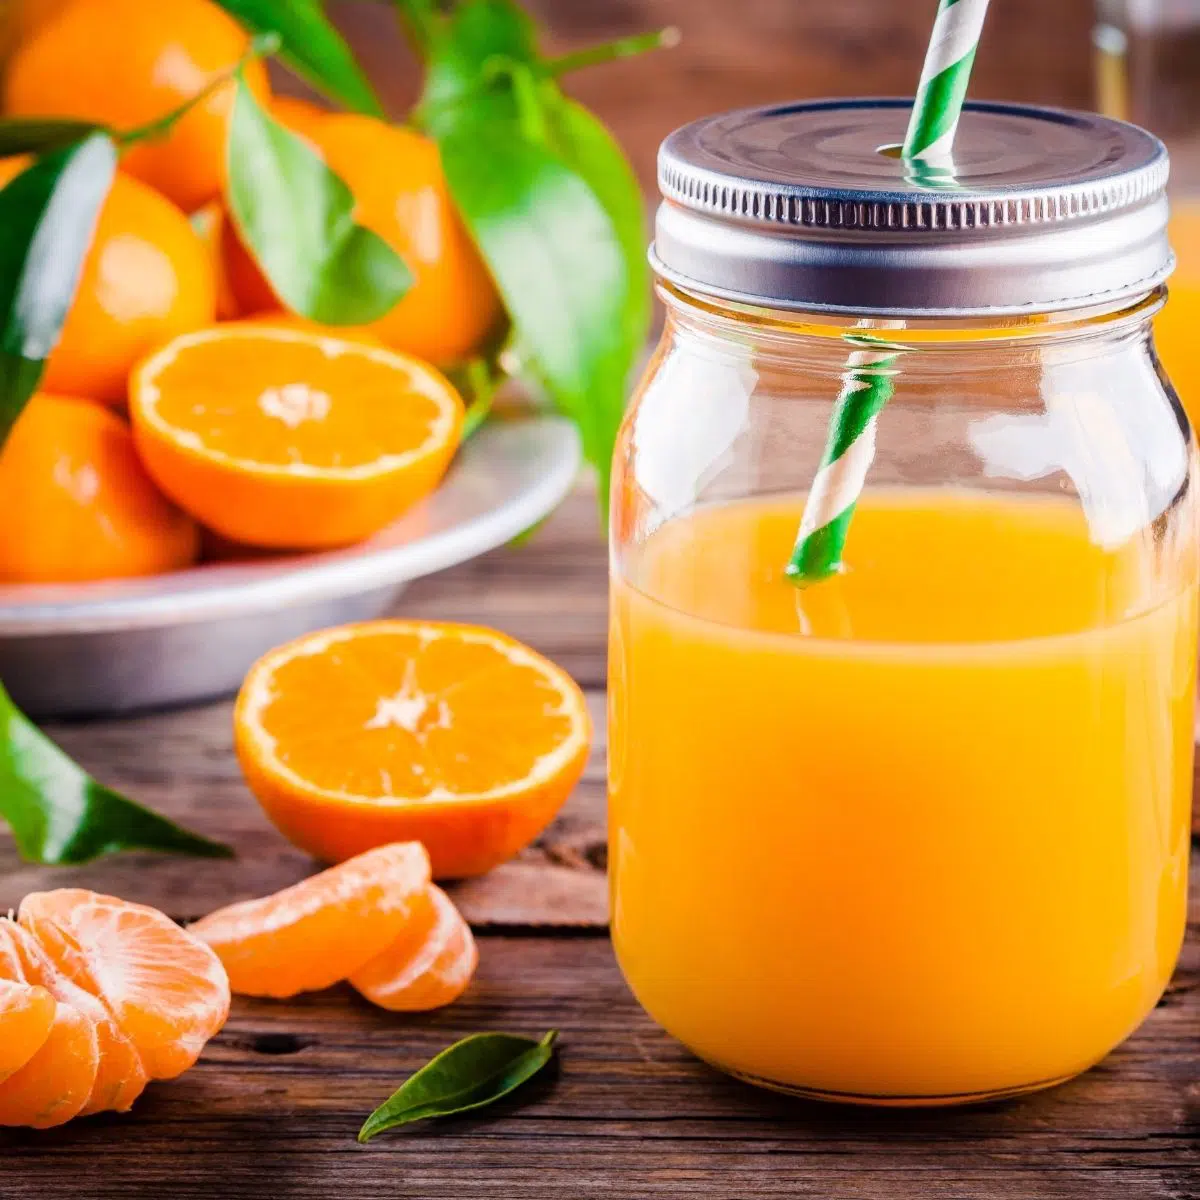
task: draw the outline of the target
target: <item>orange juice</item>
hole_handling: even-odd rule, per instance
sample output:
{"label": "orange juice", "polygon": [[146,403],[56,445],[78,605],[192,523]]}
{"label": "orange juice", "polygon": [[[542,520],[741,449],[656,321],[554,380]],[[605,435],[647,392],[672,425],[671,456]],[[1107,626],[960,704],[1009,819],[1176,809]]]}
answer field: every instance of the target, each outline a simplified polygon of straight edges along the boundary
{"label": "orange juice", "polygon": [[1170,228],[1171,241],[1177,256],[1177,268],[1168,285],[1168,301],[1155,323],[1155,340],[1164,365],[1193,423],[1200,417],[1200,343],[1196,331],[1200,323],[1200,200],[1175,202]]}
{"label": "orange juice", "polygon": [[1112,551],[1092,545],[1082,511],[1066,500],[984,492],[874,489],[858,503],[843,575],[801,592],[782,577],[804,500],[779,496],[699,510],[669,521],[619,561],[612,589],[610,833],[614,941],[623,971],[649,1014],[704,1059],[753,1081],[813,1095],[884,1102],[951,1102],[1044,1087],[1091,1066],[1133,1031],[1157,1001],[1173,969],[1184,930],[1190,811],[1197,599],[1192,570],[1165,569],[1150,535]]}

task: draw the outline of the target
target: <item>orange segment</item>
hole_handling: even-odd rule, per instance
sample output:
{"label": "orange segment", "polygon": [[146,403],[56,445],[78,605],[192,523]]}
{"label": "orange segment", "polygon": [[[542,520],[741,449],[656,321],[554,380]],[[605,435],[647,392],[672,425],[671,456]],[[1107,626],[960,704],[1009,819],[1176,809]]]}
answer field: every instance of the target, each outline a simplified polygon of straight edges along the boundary
{"label": "orange segment", "polygon": [[10,964],[15,960],[28,983],[39,985],[51,993],[59,1004],[69,1006],[87,1019],[95,1030],[98,1052],[97,1069],[87,1101],[76,1115],[84,1116],[107,1110],[127,1111],[149,1082],[138,1052],[98,996],[89,979],[75,978],[64,967],[62,949],[53,943],[45,944],[34,930],[9,920],[0,922],[0,957]]}
{"label": "orange segment", "polygon": [[380,530],[438,484],[460,440],[464,405],[455,390],[435,369],[410,357],[315,330],[248,322],[227,324],[180,337],[142,363],[131,377],[130,400],[136,440],[148,469],[164,491],[205,524],[235,541],[269,547],[298,548],[348,544]]}
{"label": "orange segment", "polygon": [[507,635],[482,628],[425,622],[378,621],[332,629],[304,637],[267,654],[247,675],[235,712],[235,745],[248,783],[272,820],[294,843],[318,857],[338,862],[375,845],[401,840],[421,841],[430,853],[435,878],[480,874],[516,853],[544,829],[579,780],[589,752],[590,724],[583,694],[566,673]]}
{"label": "orange segment", "polygon": [[409,1012],[426,1011],[452,1003],[465,991],[478,965],[478,951],[470,928],[448,896],[438,887],[431,885],[428,890],[433,914],[432,924],[420,939],[401,937],[383,953],[351,976],[349,982],[369,1001],[388,1010]]}
{"label": "orange segment", "polygon": [[136,1050],[150,1079],[172,1079],[194,1064],[205,1044],[225,1024],[230,1004],[229,984],[221,963],[208,947],[155,909],[78,889],[62,889],[28,895],[20,906],[19,921],[34,932],[61,972],[79,987],[96,994]]}
{"label": "orange segment", "polygon": [[43,1129],[62,1124],[79,1115],[89,1100],[98,1071],[99,1051],[95,1026],[85,1015],[68,1004],[59,1002],[56,1006],[54,1022],[48,1037],[26,1065],[0,1083],[0,1126],[27,1126]]}
{"label": "orange segment", "polygon": [[384,846],[321,873],[273,895],[228,906],[192,925],[189,931],[211,945],[226,966],[235,993],[286,999],[303,991],[323,989],[343,980],[382,952],[403,932],[429,880],[429,860],[422,846],[412,843]]}
{"label": "orange segment", "polygon": [[47,1040],[54,1024],[57,1004],[51,993],[43,988],[20,981],[0,980],[0,1083],[26,1065]]}

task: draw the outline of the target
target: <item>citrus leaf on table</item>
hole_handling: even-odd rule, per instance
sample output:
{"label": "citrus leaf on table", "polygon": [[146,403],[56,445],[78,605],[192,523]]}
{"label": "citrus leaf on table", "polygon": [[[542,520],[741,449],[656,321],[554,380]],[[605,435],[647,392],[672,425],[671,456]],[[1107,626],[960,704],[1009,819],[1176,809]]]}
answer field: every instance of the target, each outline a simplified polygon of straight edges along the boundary
{"label": "citrus leaf on table", "polygon": [[0,119],[0,158],[22,154],[43,154],[53,150],[65,148],[81,141],[92,133],[105,131],[103,127],[92,122],[67,118],[14,117]]}
{"label": "citrus leaf on table", "polygon": [[380,236],[353,221],[354,197],[346,185],[305,141],[288,130],[263,111],[243,81],[239,81],[227,148],[229,209],[243,242],[248,246],[279,297],[296,313],[323,324],[363,324],[377,319],[389,311],[411,286],[412,275],[403,261]]}
{"label": "citrus leaf on table", "polygon": [[110,188],[116,170],[117,148],[108,134],[96,132],[77,144],[47,153],[0,190],[0,446],[40,380],[46,360],[58,340],[77,287],[83,260],[92,240],[98,214]]}
{"label": "citrus leaf on table", "polygon": [[550,1031],[540,1040],[500,1033],[482,1033],[469,1036],[443,1051],[412,1076],[386,1101],[369,1116],[357,1135],[363,1144],[381,1132],[419,1120],[456,1115],[485,1107],[507,1095],[537,1074],[553,1057],[557,1031]]}
{"label": "citrus leaf on table", "polygon": [[104,854],[122,850],[145,850],[205,857],[229,857],[233,853],[226,847],[190,832],[96,782],[27,719],[0,686],[0,816],[10,825],[20,856],[27,861],[47,865],[81,864]]}
{"label": "citrus leaf on table", "polygon": [[375,116],[384,115],[379,99],[343,37],[329,20],[319,0],[218,0],[222,7],[250,31],[257,33],[277,33],[281,39],[280,56],[300,76],[321,92],[352,110]]}

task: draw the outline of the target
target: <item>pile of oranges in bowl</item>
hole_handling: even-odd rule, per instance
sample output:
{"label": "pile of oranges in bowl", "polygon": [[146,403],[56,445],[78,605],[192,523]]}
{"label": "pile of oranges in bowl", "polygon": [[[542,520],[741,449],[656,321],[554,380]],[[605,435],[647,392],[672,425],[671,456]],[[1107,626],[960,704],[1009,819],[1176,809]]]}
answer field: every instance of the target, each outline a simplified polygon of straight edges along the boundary
{"label": "pile of oranges in bowl", "polygon": [[[503,320],[503,308],[488,272],[453,208],[435,145],[422,135],[370,116],[332,112],[302,100],[272,96],[263,63],[250,59],[242,75],[256,99],[319,154],[356,197],[355,219],[384,239],[409,267],[415,282],[395,307],[367,327],[325,329],[287,313],[239,237],[222,198],[234,83],[219,87],[165,135],[130,147],[102,209],[60,342],[51,354],[41,386],[15,425],[0,457],[0,583],[68,582],[149,575],[186,568],[210,545],[228,543],[271,549],[316,549],[354,543],[384,527],[438,485],[463,435],[463,403],[441,371],[471,356]],[[212,0],[17,0],[9,15],[2,109],[11,117],[74,117],[128,130],[168,113],[246,56],[249,35]],[[22,170],[24,159],[0,160],[0,186]]]}

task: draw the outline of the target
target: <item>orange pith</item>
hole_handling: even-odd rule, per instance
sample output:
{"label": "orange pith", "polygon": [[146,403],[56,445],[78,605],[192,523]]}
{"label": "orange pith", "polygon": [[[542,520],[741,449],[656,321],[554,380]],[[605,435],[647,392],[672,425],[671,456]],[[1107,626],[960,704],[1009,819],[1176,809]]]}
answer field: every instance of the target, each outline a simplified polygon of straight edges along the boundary
{"label": "orange pith", "polygon": [[420,938],[402,937],[380,955],[350,977],[350,984],[372,1003],[391,1011],[427,1011],[453,1002],[466,990],[478,963],[478,951],[469,927],[448,896],[432,883],[428,889],[433,917],[422,930]]}
{"label": "orange pith", "polygon": [[318,857],[338,862],[371,846],[398,840],[420,840],[430,852],[435,878],[480,874],[519,851],[546,827],[579,779],[589,751],[590,724],[582,692],[564,672],[515,640],[491,630],[430,622],[378,621],[315,633],[269,653],[248,673],[235,710],[235,745],[248,783],[272,820],[293,842]]}
{"label": "orange pith", "polygon": [[52,994],[44,988],[21,981],[0,980],[0,1083],[26,1065],[48,1038],[55,1021],[56,1002]]}
{"label": "orange pith", "polygon": [[136,368],[131,383],[131,411],[137,443],[148,469],[163,490],[205,524],[235,541],[268,547],[299,548],[349,544],[380,530],[438,484],[458,444],[463,418],[463,402],[446,379],[428,365],[387,350],[328,336],[323,330],[275,328],[253,321],[227,324],[176,339]]}
{"label": "orange pith", "polygon": [[[246,51],[250,40],[244,30],[212,0],[77,0],[41,28],[13,55],[5,85],[6,112],[19,116],[72,116],[100,122],[121,130],[132,129],[164,115],[201,90],[213,77],[231,68]],[[235,89],[230,82],[182,118],[166,137],[134,145],[123,158],[123,167],[170,198],[186,211],[193,211],[218,194],[224,181],[226,135]],[[261,101],[269,94],[263,62],[255,59],[244,67],[246,82]]]}
{"label": "orange pith", "polygon": [[287,998],[304,991],[319,990],[341,981],[378,955],[402,933],[422,899],[429,876],[429,859],[421,845],[409,843],[380,847],[271,896],[227,906],[193,924],[188,931],[211,945],[226,966],[233,990],[241,994]]}
{"label": "orange pith", "polygon": [[194,562],[199,544],[195,522],[166,499],[148,477],[138,457],[128,424],[116,414],[88,400],[39,394],[32,398],[16,423],[0,455],[0,551],[0,582],[68,582],[148,575],[182,568]]}
{"label": "orange pith", "polygon": [[95,986],[98,995],[135,1046],[151,1079],[172,1079],[192,1066],[207,1041],[224,1025],[229,1009],[228,981],[219,961],[211,951],[158,910],[76,888],[27,895],[20,906],[19,921],[38,930],[44,945],[59,956],[60,969],[82,987]]}

